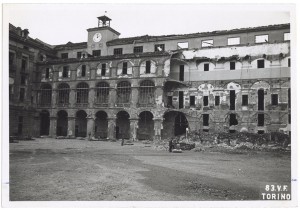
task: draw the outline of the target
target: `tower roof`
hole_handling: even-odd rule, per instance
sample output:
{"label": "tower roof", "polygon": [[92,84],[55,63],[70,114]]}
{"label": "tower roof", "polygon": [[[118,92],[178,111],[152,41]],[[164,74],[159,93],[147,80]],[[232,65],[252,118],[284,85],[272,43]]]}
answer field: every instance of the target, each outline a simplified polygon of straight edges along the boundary
{"label": "tower roof", "polygon": [[111,21],[111,19],[105,15],[97,17],[98,19],[104,22],[109,21]]}

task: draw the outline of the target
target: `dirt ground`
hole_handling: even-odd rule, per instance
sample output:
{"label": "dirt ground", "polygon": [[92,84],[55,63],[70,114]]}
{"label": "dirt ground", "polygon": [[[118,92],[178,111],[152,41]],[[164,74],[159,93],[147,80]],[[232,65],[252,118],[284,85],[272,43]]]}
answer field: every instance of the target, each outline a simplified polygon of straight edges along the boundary
{"label": "dirt ground", "polygon": [[112,142],[54,139],[37,139],[33,141],[22,141],[10,144],[10,201],[17,201],[133,201],[174,201],[231,200],[256,200],[261,199],[260,193],[262,188],[267,184],[274,183],[290,183],[291,166],[290,153],[286,152],[244,152],[240,153],[214,152],[201,152],[185,151],[181,153],[170,153],[166,151],[157,151],[153,149],[149,145],[137,142],[132,145],[121,146],[121,142]]}

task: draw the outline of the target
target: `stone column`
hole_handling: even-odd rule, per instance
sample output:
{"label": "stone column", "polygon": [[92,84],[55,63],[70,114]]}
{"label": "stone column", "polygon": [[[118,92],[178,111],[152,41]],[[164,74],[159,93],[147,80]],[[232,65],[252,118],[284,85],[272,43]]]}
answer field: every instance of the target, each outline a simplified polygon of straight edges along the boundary
{"label": "stone column", "polygon": [[116,89],[114,88],[110,88],[109,91],[109,107],[115,107],[116,99]]}
{"label": "stone column", "polygon": [[161,140],[161,129],[163,129],[163,119],[161,118],[153,118],[154,122],[154,130],[155,132],[154,136],[154,140],[159,141]]}
{"label": "stone column", "polygon": [[92,108],[94,104],[95,94],[95,90],[96,89],[93,88],[89,89],[89,93],[88,98],[89,96],[88,101],[89,105],[87,105],[91,108]]}
{"label": "stone column", "polygon": [[[70,107],[74,107],[76,102],[76,93],[75,89],[70,89],[69,97],[69,101]],[[74,133],[73,134],[74,136]]]}
{"label": "stone column", "polygon": [[131,96],[131,107],[136,108],[137,106],[139,94],[138,87],[134,86],[136,87],[132,87]]}
{"label": "stone column", "polygon": [[137,136],[138,122],[139,119],[137,118],[130,118],[130,140],[135,141],[137,140]]}
{"label": "stone column", "polygon": [[95,118],[94,120],[93,116],[88,116],[87,119],[87,137],[89,141],[90,139],[90,138],[94,137],[95,133],[94,131],[95,129]]}
{"label": "stone column", "polygon": [[110,118],[106,119],[108,120],[108,139],[113,140],[117,139],[116,138],[116,129],[115,131],[116,127],[116,118]]}
{"label": "stone column", "polygon": [[164,107],[163,100],[163,90],[162,86],[156,86],[155,93],[155,103],[157,108],[160,108]]}
{"label": "stone column", "polygon": [[73,116],[69,116],[68,119],[68,132],[67,134],[69,138],[74,138],[75,136],[75,117]]}
{"label": "stone column", "polygon": [[56,136],[56,131],[57,121],[57,117],[51,116],[50,118],[50,122],[49,135],[50,137],[55,138]]}

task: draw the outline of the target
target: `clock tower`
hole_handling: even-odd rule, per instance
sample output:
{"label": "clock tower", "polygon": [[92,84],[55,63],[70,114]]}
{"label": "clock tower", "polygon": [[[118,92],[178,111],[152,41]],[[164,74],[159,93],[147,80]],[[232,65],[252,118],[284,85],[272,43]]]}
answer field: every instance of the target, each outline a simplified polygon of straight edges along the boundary
{"label": "clock tower", "polygon": [[107,49],[106,42],[119,38],[120,33],[110,27],[110,25],[111,19],[105,15],[103,16],[98,17],[98,27],[94,28],[87,29],[88,33],[88,37],[87,48],[88,53],[92,55],[93,51],[100,50],[101,52],[101,56],[105,56],[108,54]]}

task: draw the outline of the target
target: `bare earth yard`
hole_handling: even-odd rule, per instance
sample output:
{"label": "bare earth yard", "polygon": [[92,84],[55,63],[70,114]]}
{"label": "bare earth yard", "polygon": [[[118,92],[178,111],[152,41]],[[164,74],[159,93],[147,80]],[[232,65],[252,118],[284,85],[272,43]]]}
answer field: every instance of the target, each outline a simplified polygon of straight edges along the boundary
{"label": "bare earth yard", "polygon": [[129,145],[121,146],[121,142],[112,142],[54,139],[37,139],[33,141],[22,141],[10,144],[10,201],[73,201],[77,200],[84,201],[146,201],[213,200],[261,200],[260,191],[266,184],[275,183],[279,184],[291,182],[291,167],[290,152],[246,152],[238,153],[216,152],[203,152],[185,151],[181,153],[170,153],[166,151],[157,151],[140,142]]}

